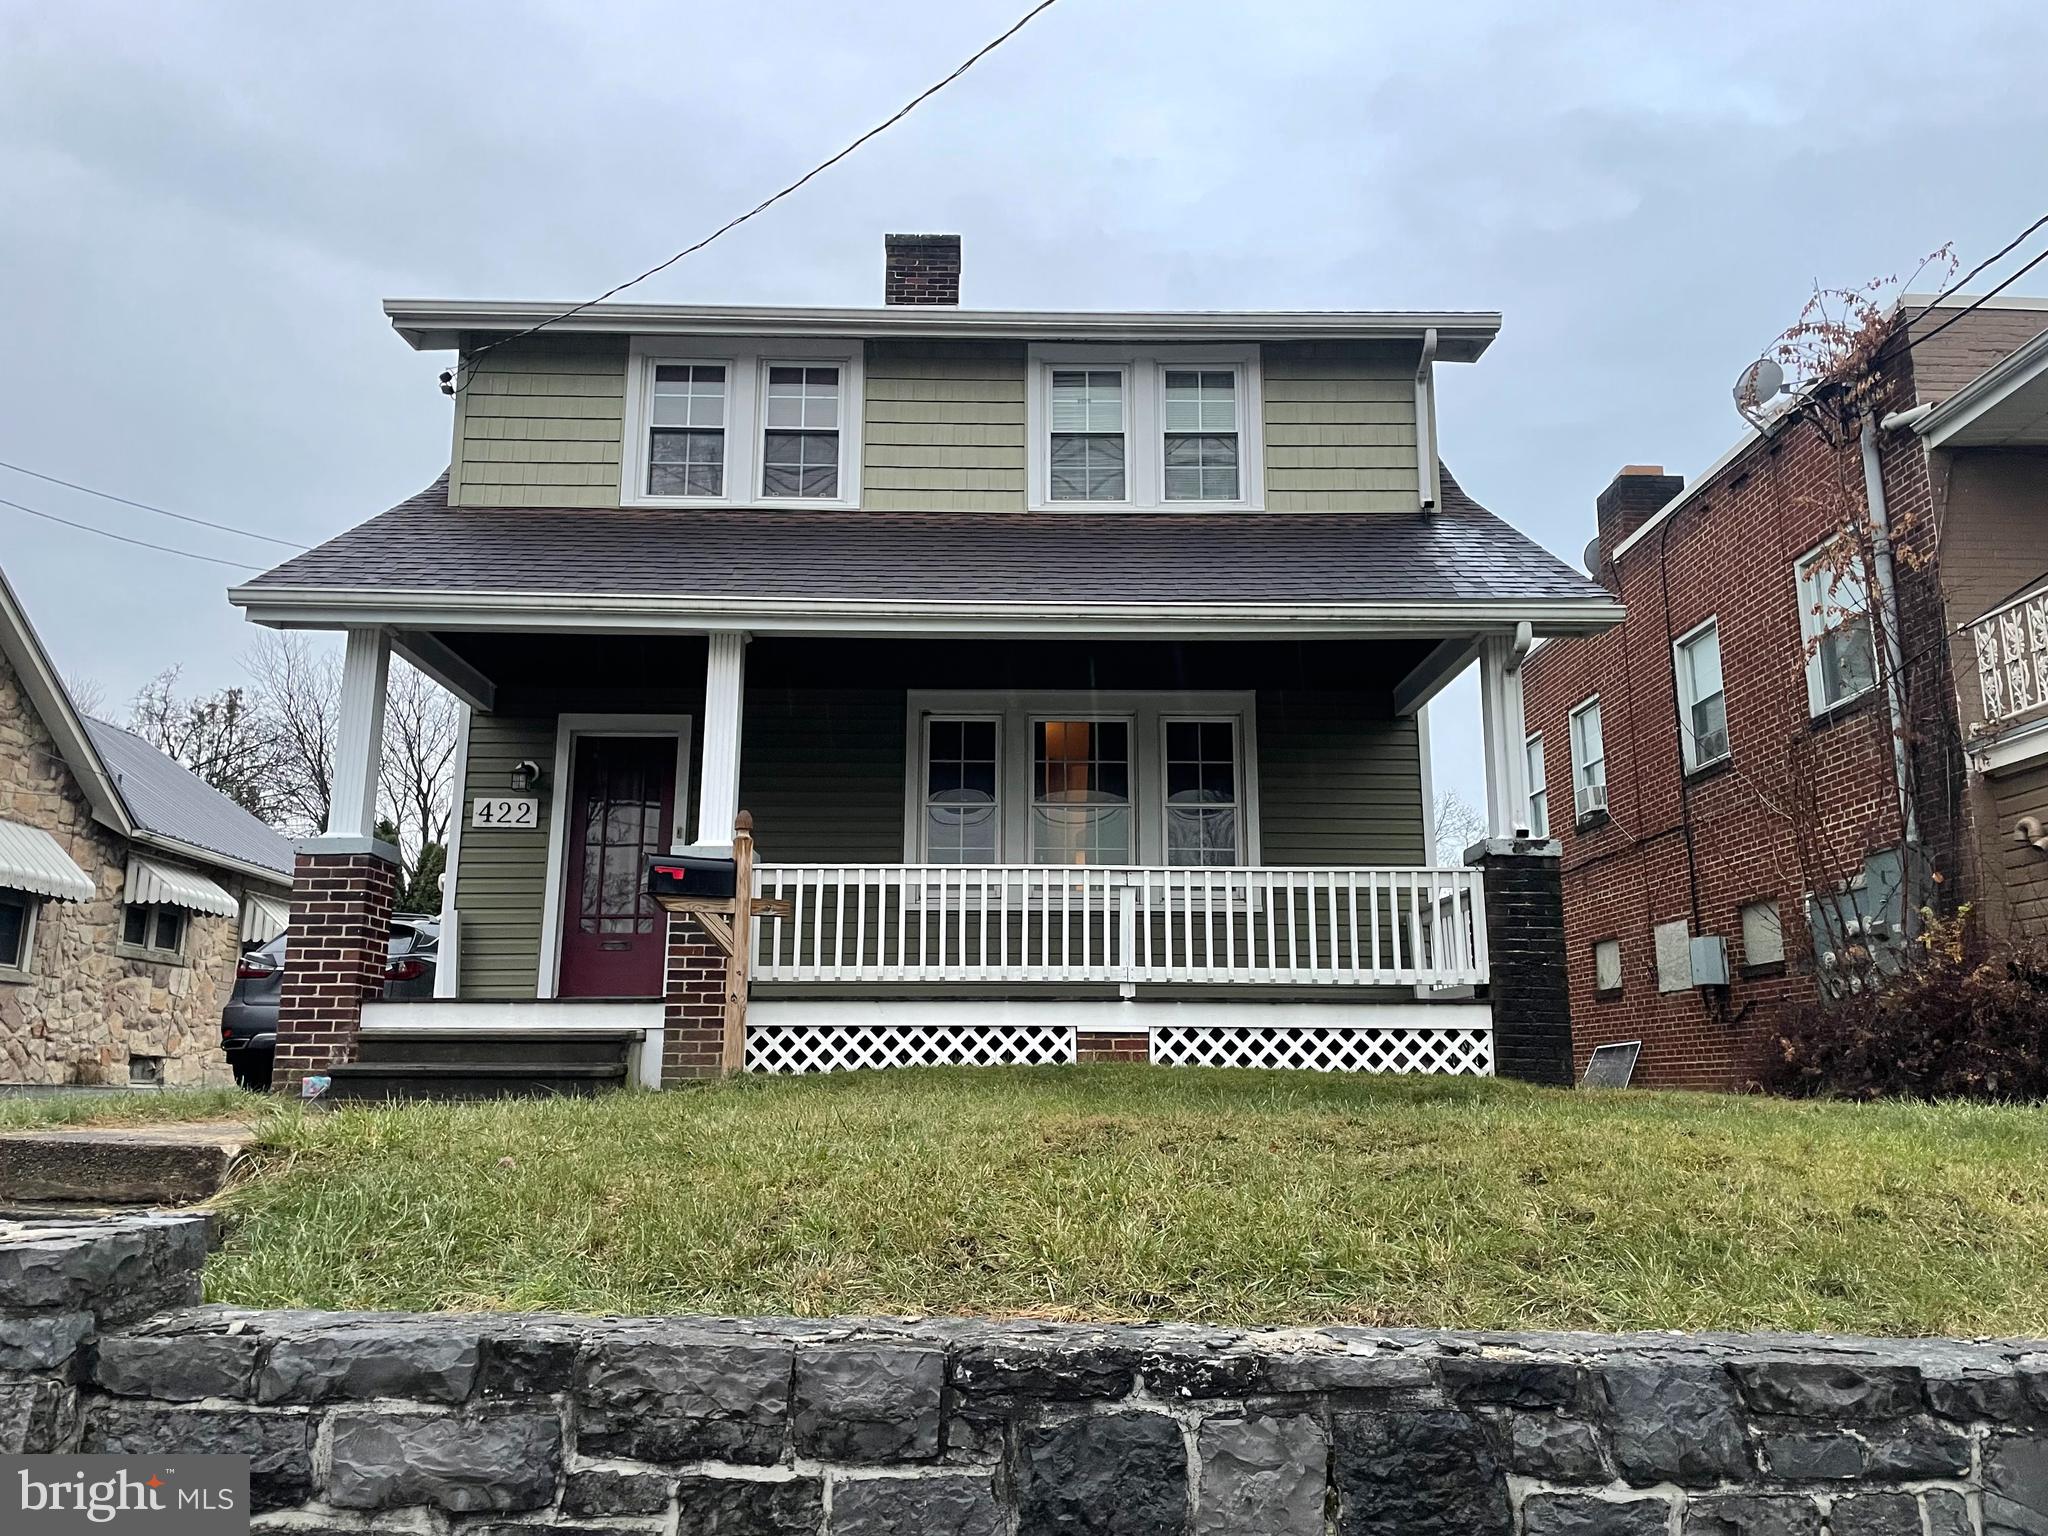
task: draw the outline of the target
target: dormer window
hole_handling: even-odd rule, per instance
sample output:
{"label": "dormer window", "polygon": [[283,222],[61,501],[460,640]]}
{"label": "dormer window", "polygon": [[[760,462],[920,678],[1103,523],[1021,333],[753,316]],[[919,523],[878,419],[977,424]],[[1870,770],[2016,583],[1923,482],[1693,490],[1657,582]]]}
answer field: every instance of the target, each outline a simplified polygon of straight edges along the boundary
{"label": "dormer window", "polygon": [[1032,347],[1027,412],[1032,455],[1027,474],[1029,505],[1035,510],[1258,511],[1264,503],[1259,355],[1257,347],[1131,347],[1045,345]]}
{"label": "dormer window", "polygon": [[845,509],[858,503],[862,398],[861,344],[768,340],[741,342],[718,338],[636,338],[628,373],[624,483],[626,504],[649,506],[804,505]]}
{"label": "dormer window", "polygon": [[647,489],[650,495],[718,498],[724,496],[727,366],[721,363],[703,364],[662,364],[655,366]]}

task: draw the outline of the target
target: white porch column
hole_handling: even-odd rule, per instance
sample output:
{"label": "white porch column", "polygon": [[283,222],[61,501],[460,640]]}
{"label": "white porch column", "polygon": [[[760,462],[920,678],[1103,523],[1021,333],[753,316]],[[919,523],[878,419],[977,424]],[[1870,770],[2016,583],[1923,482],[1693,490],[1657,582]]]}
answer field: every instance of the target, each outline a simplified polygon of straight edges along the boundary
{"label": "white porch column", "polygon": [[731,848],[737,812],[746,644],[749,637],[741,632],[717,632],[708,637],[697,840],[699,847]]}
{"label": "white porch column", "polygon": [[338,714],[338,731],[327,837],[371,840],[375,833],[383,729],[390,653],[387,634],[379,629],[350,629],[347,633]]}
{"label": "white porch column", "polygon": [[1485,639],[1479,659],[1489,838],[1504,839],[1526,834],[1529,813],[1524,695],[1520,665],[1527,643],[1518,644],[1515,637],[1495,636]]}

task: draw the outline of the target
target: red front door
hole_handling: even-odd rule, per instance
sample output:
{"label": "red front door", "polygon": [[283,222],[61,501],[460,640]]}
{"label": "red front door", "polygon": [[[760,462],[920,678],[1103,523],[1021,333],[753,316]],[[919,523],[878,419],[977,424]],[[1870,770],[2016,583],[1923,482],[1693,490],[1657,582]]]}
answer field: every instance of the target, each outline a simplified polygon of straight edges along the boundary
{"label": "red front door", "polygon": [[569,795],[563,934],[557,992],[559,996],[655,998],[663,993],[666,917],[646,893],[645,856],[671,850],[677,743],[673,737],[582,736],[576,742]]}

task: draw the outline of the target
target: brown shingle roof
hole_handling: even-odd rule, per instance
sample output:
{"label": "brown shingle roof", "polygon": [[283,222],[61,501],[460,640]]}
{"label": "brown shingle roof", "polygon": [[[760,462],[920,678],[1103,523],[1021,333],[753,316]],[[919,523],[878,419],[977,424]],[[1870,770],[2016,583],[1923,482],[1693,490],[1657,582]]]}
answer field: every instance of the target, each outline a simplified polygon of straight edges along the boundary
{"label": "brown shingle roof", "polygon": [[292,588],[468,593],[1012,603],[1056,599],[1068,603],[1607,601],[1610,594],[1470,499],[1445,472],[1441,511],[1415,514],[892,513],[765,509],[545,509],[449,507],[446,476],[406,502],[254,579],[250,588],[274,597]]}

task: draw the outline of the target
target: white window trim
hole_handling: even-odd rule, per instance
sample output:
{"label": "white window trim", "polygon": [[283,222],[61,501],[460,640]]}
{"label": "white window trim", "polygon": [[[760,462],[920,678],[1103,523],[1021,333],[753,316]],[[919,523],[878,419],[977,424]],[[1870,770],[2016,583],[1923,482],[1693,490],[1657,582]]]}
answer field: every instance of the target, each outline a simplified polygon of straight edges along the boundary
{"label": "white window trim", "polygon": [[537,995],[542,1000],[557,998],[563,933],[568,817],[576,740],[583,735],[675,738],[677,749],[670,851],[681,852],[688,844],[686,829],[691,808],[689,790],[693,719],[691,715],[613,714],[563,714],[558,717],[552,776],[546,791],[550,799]]}
{"label": "white window trim", "polygon": [[[1527,734],[1524,744],[1525,775],[1527,779],[1527,806],[1530,833],[1533,837],[1544,839],[1549,837],[1549,802],[1547,782],[1547,756],[1544,734],[1541,730]],[[1543,771],[1539,776],[1532,754],[1544,753]],[[1543,811],[1542,825],[1538,827],[1535,814],[1539,797],[1542,801]]]}
{"label": "white window trim", "polygon": [[905,798],[905,862],[926,863],[924,814],[926,722],[932,718],[995,718],[998,722],[998,864],[1030,863],[1031,723],[1040,719],[1123,720],[1130,723],[1132,801],[1136,865],[1166,865],[1165,728],[1169,722],[1230,721],[1236,728],[1240,867],[1259,867],[1260,843],[1255,692],[1157,692],[913,690],[907,700]]}
{"label": "white window trim", "polygon": [[[1235,346],[1127,346],[1031,344],[1028,355],[1027,416],[1028,441],[1027,506],[1037,512],[1139,511],[1154,512],[1256,511],[1264,510],[1263,402],[1260,348],[1255,344]],[[1126,497],[1115,501],[1052,500],[1049,491],[1051,442],[1050,411],[1051,375],[1055,368],[1120,369],[1125,380]],[[1164,499],[1164,376],[1167,369],[1233,370],[1238,421],[1240,497],[1230,501]]]}
{"label": "white window trim", "polygon": [[[1820,598],[1808,571],[1846,535],[1838,533],[1798,556],[1793,563],[1810,717],[1817,719],[1842,709],[1877,689],[1876,627],[1866,606],[1865,617],[1873,651],[1871,684],[1830,703],[1826,701],[1819,643],[1840,624],[1828,625],[1823,615],[1815,611]],[[1868,603],[1871,591],[1869,575],[1857,553],[1854,566]]]}
{"label": "white window trim", "polygon": [[[634,337],[631,341],[627,366],[621,470],[621,506],[680,508],[735,507],[857,509],[860,503],[864,409],[864,343],[795,338],[734,341],[722,338]],[[834,498],[767,497],[762,494],[765,373],[770,365],[837,366],[841,371],[839,496]],[[723,365],[727,368],[725,494],[719,497],[658,496],[647,493],[654,371],[658,365]]]}
{"label": "white window trim", "polygon": [[1692,724],[1692,710],[1699,701],[1692,696],[1690,669],[1686,664],[1687,647],[1710,629],[1716,632],[1717,658],[1726,661],[1719,657],[1718,615],[1711,616],[1674,639],[1672,653],[1675,688],[1680,707],[1680,737],[1683,763],[1686,773],[1693,773],[1729,760],[1732,756],[1732,733],[1727,722],[1727,694],[1725,664],[1722,669],[1723,731],[1729,744],[1722,752],[1710,758],[1700,758]]}
{"label": "white window trim", "polygon": [[1601,792],[1602,804],[1591,808],[1584,806],[1585,790],[1595,786],[1583,786],[1581,782],[1581,733],[1577,723],[1587,712],[1600,710],[1600,696],[1596,693],[1585,698],[1568,713],[1568,748],[1571,765],[1571,782],[1575,823],[1583,823],[1595,815],[1604,813],[1607,783],[1606,764],[1608,760],[1604,738],[1604,711],[1601,720],[1600,780],[1597,787]]}
{"label": "white window trim", "polygon": [[35,940],[42,901],[33,894],[16,890],[7,892],[11,896],[20,896],[24,907],[24,920],[20,943],[19,964],[9,964],[0,960],[0,983],[31,981],[36,975],[34,964]]}

